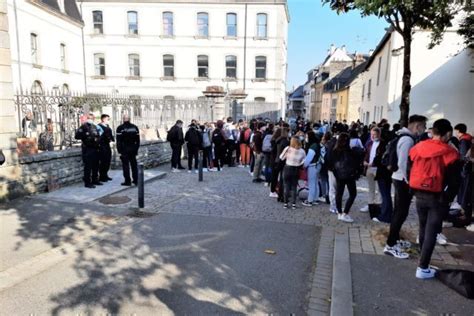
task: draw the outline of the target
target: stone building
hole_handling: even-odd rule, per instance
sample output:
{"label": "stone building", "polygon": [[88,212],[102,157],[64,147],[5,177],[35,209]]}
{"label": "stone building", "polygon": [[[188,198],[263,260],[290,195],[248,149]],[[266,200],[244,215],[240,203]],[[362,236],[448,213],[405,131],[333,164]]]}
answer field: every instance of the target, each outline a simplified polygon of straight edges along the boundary
{"label": "stone building", "polygon": [[96,0],[83,0],[83,11],[88,89],[92,92],[109,93],[122,93],[134,95],[153,95],[174,99],[202,97],[206,86],[222,86],[226,92],[237,89],[243,90],[247,95],[246,102],[273,102],[278,109],[284,110],[287,61],[287,39],[289,16],[286,0],[234,0],[222,2],[218,0],[191,1],[187,0],[153,0],[137,3],[132,1]]}

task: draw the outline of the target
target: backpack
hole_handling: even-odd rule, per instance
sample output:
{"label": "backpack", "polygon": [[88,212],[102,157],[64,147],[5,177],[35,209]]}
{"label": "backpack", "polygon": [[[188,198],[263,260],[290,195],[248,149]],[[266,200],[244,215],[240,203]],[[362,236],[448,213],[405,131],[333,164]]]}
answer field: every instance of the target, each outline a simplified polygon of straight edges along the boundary
{"label": "backpack", "polygon": [[350,152],[345,151],[340,154],[342,155],[334,164],[334,170],[336,178],[342,180],[346,180],[353,179],[357,178],[357,164],[354,160]]}
{"label": "backpack", "polygon": [[221,132],[221,129],[217,128],[213,130],[212,137],[212,142],[217,146],[222,146],[224,143],[224,139]]}
{"label": "backpack", "polygon": [[272,136],[271,134],[267,134],[264,138],[263,140],[262,149],[263,152],[271,152],[272,150],[272,146],[271,142]]}
{"label": "backpack", "polygon": [[250,128],[246,128],[248,129],[245,129],[244,134],[244,143],[248,144],[250,143],[250,139],[251,135],[252,132]]}
{"label": "backpack", "polygon": [[412,189],[420,190],[429,192],[438,193],[443,192],[444,176],[445,167],[442,155],[433,157],[423,158],[419,157],[414,161],[413,161],[410,173],[409,184]]}
{"label": "backpack", "polygon": [[406,136],[410,137],[415,141],[414,137],[412,135],[406,134],[401,134],[396,137],[390,141],[389,141],[383,154],[381,160],[381,164],[386,167],[389,171],[394,172],[398,171],[398,159],[397,150],[398,142],[402,137]]}
{"label": "backpack", "polygon": [[321,146],[318,144],[313,144],[309,149],[313,150],[315,152],[315,156],[313,158],[311,162],[311,164],[316,164],[320,162],[321,156]]}

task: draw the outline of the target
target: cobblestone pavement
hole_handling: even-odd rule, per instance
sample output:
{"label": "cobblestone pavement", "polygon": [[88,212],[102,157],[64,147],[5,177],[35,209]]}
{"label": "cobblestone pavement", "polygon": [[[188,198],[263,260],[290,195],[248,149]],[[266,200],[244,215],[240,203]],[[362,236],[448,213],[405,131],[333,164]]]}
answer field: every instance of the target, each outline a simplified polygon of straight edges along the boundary
{"label": "cobblestone pavement", "polygon": [[[355,221],[349,224],[338,221],[336,216],[330,213],[328,205],[324,203],[313,207],[304,207],[299,202],[297,210],[286,209],[273,198],[268,197],[269,189],[262,184],[253,184],[247,168],[226,168],[221,172],[204,173],[204,181],[199,183],[197,174],[185,171],[180,173],[169,173],[169,166],[163,166],[158,169],[168,172],[166,178],[148,183],[145,190],[146,208],[154,211],[194,215],[217,216],[231,218],[241,218],[313,225],[338,229],[348,229],[350,238],[350,252],[355,253],[383,255],[383,248],[388,230],[388,225],[371,221],[368,214],[358,211],[367,202],[367,189],[364,177],[358,183],[358,195],[351,214]],[[471,265],[458,257],[459,249],[456,245],[449,245],[443,246],[437,245],[433,255],[433,264],[444,265]],[[401,235],[415,243],[418,227],[416,211],[413,204],[406,222],[403,227]],[[126,196],[130,198],[131,202],[116,207],[129,207],[137,205],[137,189],[133,188],[112,196]],[[416,260],[418,254],[416,250],[412,248],[411,255],[412,260]]]}

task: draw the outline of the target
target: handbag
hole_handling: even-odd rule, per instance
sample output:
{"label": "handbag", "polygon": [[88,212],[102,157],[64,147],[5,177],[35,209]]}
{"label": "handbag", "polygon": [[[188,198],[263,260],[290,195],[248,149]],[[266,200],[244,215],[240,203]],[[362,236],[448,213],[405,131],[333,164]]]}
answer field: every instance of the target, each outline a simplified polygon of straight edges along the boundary
{"label": "handbag", "polygon": [[303,168],[299,169],[299,174],[298,179],[303,181],[307,181],[308,177],[307,176],[307,170],[306,168]]}

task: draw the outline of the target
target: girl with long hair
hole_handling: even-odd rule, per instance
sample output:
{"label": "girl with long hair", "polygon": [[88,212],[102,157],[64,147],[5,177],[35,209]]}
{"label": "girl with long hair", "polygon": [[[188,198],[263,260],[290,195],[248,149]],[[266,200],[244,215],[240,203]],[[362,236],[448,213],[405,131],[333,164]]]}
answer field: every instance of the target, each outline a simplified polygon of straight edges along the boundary
{"label": "girl with long hair", "polygon": [[297,188],[299,172],[300,167],[303,165],[306,155],[305,151],[302,148],[301,140],[297,137],[291,137],[290,145],[285,148],[279,158],[286,161],[283,173],[284,177],[284,208],[288,208],[289,198],[291,193],[292,203],[292,209],[296,209]]}

